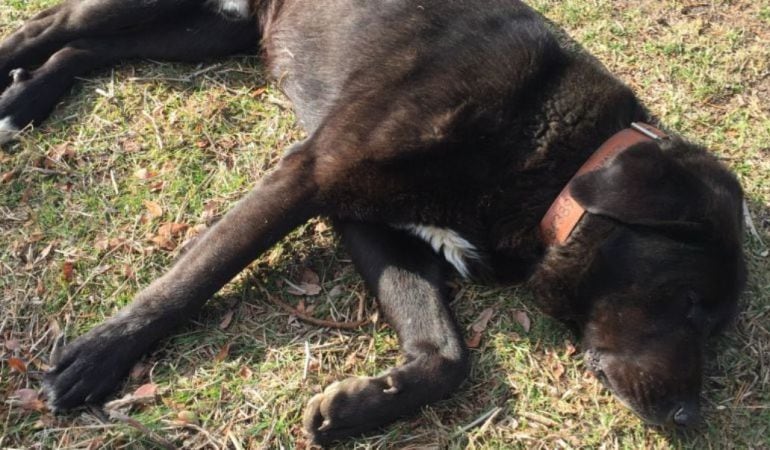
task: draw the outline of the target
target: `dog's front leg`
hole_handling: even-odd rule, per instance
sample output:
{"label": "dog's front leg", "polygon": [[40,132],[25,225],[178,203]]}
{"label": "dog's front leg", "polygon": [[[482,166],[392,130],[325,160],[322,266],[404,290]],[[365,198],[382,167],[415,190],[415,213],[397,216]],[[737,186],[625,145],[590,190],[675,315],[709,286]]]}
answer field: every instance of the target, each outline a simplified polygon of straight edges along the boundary
{"label": "dog's front leg", "polygon": [[352,377],[333,384],[311,399],[305,411],[304,424],[306,431],[316,443],[324,444],[375,429],[406,415],[414,414],[426,405],[449,396],[465,378],[469,369],[467,352],[459,330],[448,307],[448,296],[446,282],[446,265],[428,245],[403,231],[383,225],[356,223],[340,224],[344,242],[352,254],[354,263],[363,276],[369,288],[377,295],[380,311],[397,332],[405,360],[404,364],[376,377]]}
{"label": "dog's front leg", "polygon": [[314,180],[315,159],[310,149],[303,149],[287,156],[272,173],[265,177],[253,191],[243,199],[213,227],[165,274],[137,295],[133,303],[65,348],[52,369],[45,377],[45,386],[48,392],[50,405],[55,410],[68,409],[87,403],[97,403],[114,390],[138,358],[192,315],[218,290],[261,253],[294,228],[318,213],[317,200],[318,187]]}

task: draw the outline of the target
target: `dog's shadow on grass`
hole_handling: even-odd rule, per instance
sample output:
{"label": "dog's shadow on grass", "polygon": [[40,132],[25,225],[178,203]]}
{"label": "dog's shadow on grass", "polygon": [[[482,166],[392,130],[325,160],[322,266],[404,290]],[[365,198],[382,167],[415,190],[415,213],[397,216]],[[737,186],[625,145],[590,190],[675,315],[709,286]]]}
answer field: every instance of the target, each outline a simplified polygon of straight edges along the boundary
{"label": "dog's shadow on grass", "polygon": [[[658,434],[673,446],[694,448],[725,440],[726,434],[741,433],[746,442],[754,442],[746,433],[762,427],[761,392],[768,392],[764,351],[770,347],[770,338],[762,330],[761,320],[770,310],[766,289],[770,276],[770,264],[757,237],[769,242],[770,209],[756,203],[749,205],[757,235],[747,230],[746,245],[749,280],[737,324],[709,342],[705,372],[704,401],[705,424],[686,433],[671,428],[647,427],[621,406],[594,379],[587,380],[576,340],[570,331],[540,313],[526,287],[503,289],[461,283],[452,307],[468,340],[473,341],[473,324],[488,307],[495,313],[472,352],[473,373],[453,397],[426,408],[419,414],[350,442],[345,446],[438,446],[452,448],[534,439],[555,443],[557,438],[573,445],[600,444],[603,440],[581,434],[598,427],[603,435],[639,444]],[[315,238],[309,226],[276,261],[258,263],[196,319],[198,323],[163,345],[163,350],[152,359],[164,360],[172,387],[179,380],[220,378],[223,391],[247,387],[257,392],[273,409],[254,420],[257,426],[274,426],[276,410],[290,426],[285,432],[268,436],[272,444],[288,443],[298,431],[302,409],[310,396],[330,383],[352,375],[375,375],[399,363],[396,335],[382,323],[367,325],[357,330],[332,330],[302,323],[265,298],[271,294],[320,318],[356,318],[361,296],[366,296],[365,315],[371,316],[377,310],[343,249],[327,235],[325,245],[307,245]],[[285,293],[307,268],[319,275],[322,293],[312,298]],[[176,397],[192,387],[173,389]],[[602,422],[620,412],[621,417]],[[306,355],[305,342],[309,343],[310,355]]]}

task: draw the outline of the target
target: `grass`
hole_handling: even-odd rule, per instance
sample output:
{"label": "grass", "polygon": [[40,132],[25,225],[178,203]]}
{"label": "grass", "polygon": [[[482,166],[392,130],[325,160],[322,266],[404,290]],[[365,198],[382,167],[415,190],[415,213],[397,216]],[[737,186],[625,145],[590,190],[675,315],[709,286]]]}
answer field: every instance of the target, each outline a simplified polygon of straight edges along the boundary
{"label": "grass", "polygon": [[[303,448],[299,425],[304,402],[330,382],[348,375],[372,375],[399,362],[395,334],[379,323],[351,333],[302,324],[265,299],[263,288],[295,306],[302,300],[316,317],[356,320],[361,296],[367,300],[364,315],[375,314],[371,300],[326,223],[316,220],[296,231],[222,291],[196,320],[143,361],[123,393],[150,382],[158,387],[157,399],[128,413],[145,431],[120,420],[102,424],[88,413],[56,417],[47,412],[25,410],[9,398],[21,388],[37,389],[54,338],[61,330],[70,336],[82,333],[131,300],[132,296],[167,267],[179,250],[152,242],[164,222],[188,224],[190,235],[224,211],[279,159],[281,150],[301,137],[283,96],[267,83],[257,58],[241,57],[197,67],[157,63],[128,64],[85,78],[59,106],[52,119],[0,153],[0,174],[10,174],[0,187],[0,391],[0,448],[154,448],[156,434],[183,448]],[[534,310],[526,289],[459,284],[455,310],[463,325],[470,325],[486,307],[497,311],[478,349],[473,351],[473,374],[457,395],[375,435],[346,443],[342,448],[770,448],[770,258],[766,254],[770,229],[770,12],[761,2],[739,0],[698,3],[664,0],[658,2],[534,0],[533,4],[632,87],[666,125],[709,146],[738,174],[745,188],[760,241],[748,232],[745,244],[751,276],[736,326],[714,342],[705,385],[707,425],[695,434],[677,435],[644,425],[587,375],[580,357],[570,351],[570,336],[561,326]],[[5,35],[52,0],[11,0],[0,4],[0,35]],[[320,275],[321,295],[302,299],[289,293],[286,280],[297,281],[306,268]],[[514,320],[511,310],[525,310],[533,323],[528,333]],[[475,427],[465,427],[496,407],[497,414]],[[304,378],[306,343],[314,357]],[[26,370],[14,368],[12,357],[24,361]]]}

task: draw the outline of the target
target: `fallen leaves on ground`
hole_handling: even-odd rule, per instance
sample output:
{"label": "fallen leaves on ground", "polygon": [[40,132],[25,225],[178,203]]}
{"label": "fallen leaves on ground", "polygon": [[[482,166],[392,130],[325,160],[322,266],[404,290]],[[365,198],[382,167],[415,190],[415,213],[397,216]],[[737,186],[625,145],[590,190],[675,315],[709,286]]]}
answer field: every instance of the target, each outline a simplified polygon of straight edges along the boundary
{"label": "fallen leaves on ground", "polygon": [[526,311],[520,310],[516,310],[514,313],[514,318],[517,323],[523,328],[525,333],[529,332],[531,328],[531,321]]}
{"label": "fallen leaves on ground", "polygon": [[39,394],[36,390],[24,388],[26,389],[19,389],[12,394],[11,399],[20,407],[25,410],[41,412],[47,410],[45,403],[39,398]]}
{"label": "fallen leaves on ground", "polygon": [[27,366],[25,362],[21,359],[16,357],[10,357],[7,361],[10,368],[17,372],[22,373],[27,373]]}
{"label": "fallen leaves on ground", "polygon": [[233,319],[235,311],[233,309],[229,309],[224,315],[221,321],[220,320],[219,329],[222,330],[226,330],[230,325]]}
{"label": "fallen leaves on ground", "polygon": [[319,294],[322,290],[320,283],[320,277],[315,272],[308,268],[304,268],[297,283],[293,283],[288,280],[285,280],[289,287],[286,291],[290,294],[295,295],[314,296]]}
{"label": "fallen leaves on ground", "polygon": [[153,383],[147,383],[140,386],[133,392],[119,399],[108,402],[104,406],[104,410],[115,410],[136,405],[141,405],[150,403],[154,401],[156,397],[158,389],[157,385]]}
{"label": "fallen leaves on ground", "polygon": [[74,279],[74,262],[70,261],[65,261],[62,266],[62,279],[67,283],[71,283]]}
{"label": "fallen leaves on ground", "polygon": [[478,348],[480,344],[483,332],[485,331],[490,321],[495,314],[495,310],[492,308],[485,308],[479,316],[470,327],[470,330],[474,333],[467,339],[466,343],[469,348]]}
{"label": "fallen leaves on ground", "polygon": [[149,221],[153,219],[161,217],[163,214],[163,210],[161,206],[157,202],[150,200],[144,200],[143,203],[147,211],[146,212],[144,217]]}
{"label": "fallen leaves on ground", "polygon": [[167,251],[173,251],[178,246],[178,242],[177,238],[189,228],[189,224],[170,222],[165,222],[159,226],[156,234],[150,238],[150,241],[160,248]]}

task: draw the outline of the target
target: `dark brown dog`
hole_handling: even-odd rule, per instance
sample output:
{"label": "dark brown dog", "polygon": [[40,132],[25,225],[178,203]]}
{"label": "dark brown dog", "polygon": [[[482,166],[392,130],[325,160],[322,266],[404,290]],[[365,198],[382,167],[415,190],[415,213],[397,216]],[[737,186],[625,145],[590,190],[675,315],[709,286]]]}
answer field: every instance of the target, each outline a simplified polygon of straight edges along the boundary
{"label": "dark brown dog", "polygon": [[[333,218],[360,272],[379,300],[381,311],[398,333],[406,363],[379,377],[345,379],[310,400],[305,416],[305,429],[318,443],[330,442],[383,425],[451,394],[468,373],[468,359],[459,330],[447,306],[445,258],[462,274],[511,283],[530,279],[544,310],[574,327],[581,335],[588,366],[628,405],[648,422],[690,425],[697,422],[705,338],[731,319],[745,277],[741,246],[741,187],[707,151],[678,137],[659,138],[654,132],[625,131],[635,136],[572,181],[545,226],[564,239],[544,244],[538,223],[579,168],[603,143],[635,122],[653,121],[631,91],[586,57],[563,50],[539,16],[518,1],[194,0],[71,0],[38,15],[0,45],[0,80],[0,140],[11,140],[20,127],[43,120],[80,73],[132,57],[192,61],[244,51],[262,50],[268,67],[292,101],[309,137],[291,148],[278,166],[166,273],[139,294],[132,305],[67,346],[45,379],[50,404],[58,411],[101,401],[118,386],[134,363],[256,257],[297,226],[318,214]],[[563,226],[565,201],[578,209],[575,226]]]}

